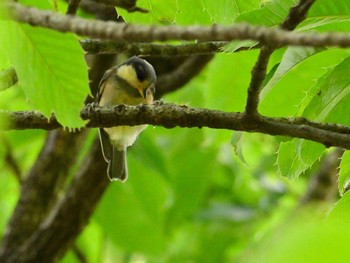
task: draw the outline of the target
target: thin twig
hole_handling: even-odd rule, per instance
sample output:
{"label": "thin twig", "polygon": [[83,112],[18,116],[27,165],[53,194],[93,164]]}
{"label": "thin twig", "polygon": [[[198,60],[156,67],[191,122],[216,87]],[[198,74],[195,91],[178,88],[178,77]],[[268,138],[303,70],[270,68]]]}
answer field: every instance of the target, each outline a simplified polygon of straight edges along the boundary
{"label": "thin twig", "polygon": [[158,56],[183,56],[197,54],[195,55],[211,54],[216,53],[221,51],[221,48],[230,43],[226,41],[211,42],[189,43],[176,45],[166,44],[142,43],[135,43],[121,42],[91,39],[87,39],[85,40],[81,40],[80,43],[83,49],[87,52],[91,54],[114,54],[126,52],[135,55]]}
{"label": "thin twig", "polygon": [[81,0],[69,0],[68,7],[66,13],[66,14],[71,15],[75,15],[79,7],[79,3],[80,5]]}

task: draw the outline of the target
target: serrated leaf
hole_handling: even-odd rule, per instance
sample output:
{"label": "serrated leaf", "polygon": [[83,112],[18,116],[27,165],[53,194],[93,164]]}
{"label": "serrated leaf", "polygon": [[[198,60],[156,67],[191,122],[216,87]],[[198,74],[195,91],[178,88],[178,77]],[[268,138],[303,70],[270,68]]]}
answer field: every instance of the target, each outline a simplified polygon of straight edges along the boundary
{"label": "serrated leaf", "polygon": [[346,187],[349,185],[350,181],[350,151],[345,151],[343,155],[342,155],[339,172],[338,183],[338,188],[341,195],[343,195]]}
{"label": "serrated leaf", "polygon": [[264,85],[260,94],[261,101],[271,89],[290,71],[301,62],[313,55],[324,50],[324,48],[301,47],[289,47],[284,54],[281,61],[274,73],[272,78]]}
{"label": "serrated leaf", "polygon": [[[326,68],[334,67],[335,64],[339,64],[343,59],[349,56],[349,51],[342,49],[328,49],[314,54],[302,60],[294,66],[277,81],[268,92],[264,92],[264,97],[261,101],[259,107],[261,114],[269,116],[293,116],[295,115],[300,116],[309,102],[318,91],[312,91],[316,88],[309,88],[314,86],[317,80],[325,74]],[[294,59],[291,56],[290,59]],[[275,61],[278,63],[279,60]]]}
{"label": "serrated leaf", "polygon": [[[287,15],[291,7],[297,3],[297,0],[277,0],[269,2],[261,8],[242,13],[238,15],[234,22],[237,23],[241,23],[243,22],[251,24],[267,26],[271,27],[279,25],[283,21]],[[236,49],[247,46],[247,41],[241,41],[242,44],[240,45],[238,40],[233,46]]]}
{"label": "serrated leaf", "polygon": [[299,25],[298,31],[317,30],[321,32],[326,31],[343,31],[348,32],[350,27],[350,19],[349,15],[350,11],[350,0],[336,1],[334,2],[326,0],[318,0],[313,4],[308,13],[308,18]]}
{"label": "serrated leaf", "polygon": [[345,224],[349,224],[350,220],[350,191],[346,191],[343,195],[338,201],[330,212],[329,213],[326,222],[333,222],[336,227],[334,228],[341,229],[345,229],[338,226],[342,226],[345,222]]}
{"label": "serrated leaf", "polygon": [[249,49],[255,46],[258,42],[250,40],[245,40],[241,41],[235,40],[226,45],[221,48],[222,51],[229,53],[233,53],[239,49],[242,48],[247,48]]}
{"label": "serrated leaf", "polygon": [[[305,99],[309,102],[304,111],[303,116],[312,120],[320,122],[333,122],[348,125],[350,122],[350,117],[348,113],[350,110],[350,71],[350,58],[347,58],[331,70],[330,70],[321,78],[318,81],[310,94],[311,99]],[[279,152],[278,153],[278,164],[281,174],[292,178],[296,178],[307,169],[319,158],[320,158],[325,148],[324,146],[316,143],[298,139],[293,139],[292,141],[285,143],[281,143]]]}
{"label": "serrated leaf", "polygon": [[253,24],[260,25],[269,26],[269,27],[278,25],[284,20],[288,13],[291,7],[298,3],[298,0],[277,0],[267,3],[266,5],[259,9],[244,13],[237,17],[236,22],[245,22]]}
{"label": "serrated leaf", "polygon": [[84,101],[89,91],[87,71],[87,67],[84,60],[84,53],[77,40],[72,34],[63,34],[49,29],[34,27],[27,25],[14,22],[1,22],[0,29],[1,35],[6,35],[7,37],[2,39],[0,46],[17,72],[19,81],[29,101],[35,109],[41,111],[44,115],[49,116],[54,113],[61,124],[66,127],[73,128],[83,127],[84,123],[80,118],[80,111],[84,105]]}
{"label": "serrated leaf", "polygon": [[201,0],[203,8],[208,14],[211,18],[211,22],[214,23],[226,25],[232,24],[238,15],[248,11],[259,7],[259,1],[255,0],[225,0],[219,1],[205,0]]}
{"label": "serrated leaf", "polygon": [[318,81],[313,89],[318,93],[313,92],[312,96],[313,96],[308,105],[303,112],[303,116],[316,121],[334,122],[348,125],[350,122],[350,116],[348,113],[350,109],[350,57],[345,59],[322,77]]}
{"label": "serrated leaf", "polygon": [[295,179],[299,177],[300,174],[304,172],[312,166],[314,162],[318,160],[322,155],[325,149],[325,146],[315,142],[298,139],[293,139],[290,141],[281,143],[278,152],[277,161],[278,169],[282,176],[285,176],[291,179]]}

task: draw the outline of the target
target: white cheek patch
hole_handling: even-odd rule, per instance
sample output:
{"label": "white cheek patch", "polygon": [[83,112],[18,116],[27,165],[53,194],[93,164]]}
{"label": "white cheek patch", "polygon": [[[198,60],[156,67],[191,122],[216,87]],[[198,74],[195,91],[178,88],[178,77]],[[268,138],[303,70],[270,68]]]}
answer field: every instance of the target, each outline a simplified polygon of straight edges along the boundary
{"label": "white cheek patch", "polygon": [[121,78],[127,81],[131,86],[136,87],[137,87],[139,82],[138,81],[136,73],[132,66],[128,65],[124,65],[117,69],[117,75]]}

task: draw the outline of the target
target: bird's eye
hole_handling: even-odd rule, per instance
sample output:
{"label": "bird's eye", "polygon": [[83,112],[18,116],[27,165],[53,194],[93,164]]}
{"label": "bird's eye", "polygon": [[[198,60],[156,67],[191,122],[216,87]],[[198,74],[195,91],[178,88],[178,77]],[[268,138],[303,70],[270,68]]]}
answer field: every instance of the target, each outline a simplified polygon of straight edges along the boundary
{"label": "bird's eye", "polygon": [[147,71],[144,66],[144,65],[138,63],[134,65],[134,66],[138,80],[141,82],[145,80],[147,77]]}

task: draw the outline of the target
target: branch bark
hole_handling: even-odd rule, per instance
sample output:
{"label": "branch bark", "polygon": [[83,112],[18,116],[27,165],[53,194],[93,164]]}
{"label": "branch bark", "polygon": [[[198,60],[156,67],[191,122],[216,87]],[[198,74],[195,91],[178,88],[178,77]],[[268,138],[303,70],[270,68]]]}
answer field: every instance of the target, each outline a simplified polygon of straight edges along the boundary
{"label": "branch bark", "polygon": [[49,216],[36,229],[33,235],[29,236],[25,243],[16,245],[3,251],[7,253],[0,254],[0,262],[7,263],[26,263],[49,262],[55,262],[66,250],[71,244],[87,223],[98,202],[109,183],[106,175],[100,171],[105,171],[106,165],[101,156],[100,146],[98,140],[96,140],[87,159],[82,164],[81,168],[71,184],[68,188],[64,196],[56,206]]}
{"label": "branch bark", "polygon": [[[273,118],[261,116],[253,119],[244,113],[236,112],[224,112],[216,110],[193,108],[184,105],[166,104],[158,104],[154,105],[140,105],[136,106],[118,105],[112,108],[103,108],[96,106],[89,106],[82,111],[81,115],[84,120],[90,120],[85,127],[109,127],[121,125],[130,125],[149,124],[166,127],[166,128],[183,127],[191,128],[196,127],[200,128],[205,127],[220,129],[236,130],[250,132],[258,132],[273,135],[282,135],[310,140],[324,144],[327,147],[335,146],[350,149],[350,127],[334,124],[324,124],[310,121],[304,118]],[[27,119],[21,117],[17,120],[14,116],[30,116],[31,121],[36,124],[30,126],[31,128],[42,129],[54,129],[62,127],[56,122],[53,116],[50,122],[42,115],[35,112],[18,112],[10,115],[11,129],[23,129],[28,127]]]}
{"label": "branch bark", "polygon": [[153,26],[122,24],[92,20],[69,16],[65,16],[49,11],[43,11],[32,7],[28,8],[16,3],[13,3],[9,5],[10,12],[15,20],[35,26],[47,27],[62,32],[72,32],[82,36],[88,36],[92,38],[116,40],[116,41],[145,42],[173,40],[223,41],[242,40],[254,40],[274,46],[279,47],[288,45],[295,46],[312,46],[316,47],[325,46],[329,46],[350,47],[350,35],[345,33],[304,33],[290,32],[282,29],[274,28],[269,28],[244,24],[236,24],[232,26],[221,26],[217,25],[209,26]]}
{"label": "branch bark", "polygon": [[45,218],[56,201],[58,197],[58,191],[63,189],[63,184],[68,174],[68,170],[75,161],[82,142],[85,137],[85,133],[68,133],[61,130],[57,130],[49,133],[47,137],[43,148],[36,162],[23,182],[21,189],[20,197],[9,223],[0,249],[0,262],[4,262],[1,258],[5,258],[28,240],[38,227],[41,222]]}
{"label": "branch bark", "polygon": [[230,42],[225,41],[211,42],[190,43],[177,45],[165,44],[137,43],[119,42],[108,40],[87,39],[79,41],[82,47],[86,52],[92,54],[106,54],[129,53],[134,55],[159,56],[163,57],[166,56],[186,56],[196,54],[196,55],[211,54],[219,52],[222,47],[223,47]]}

